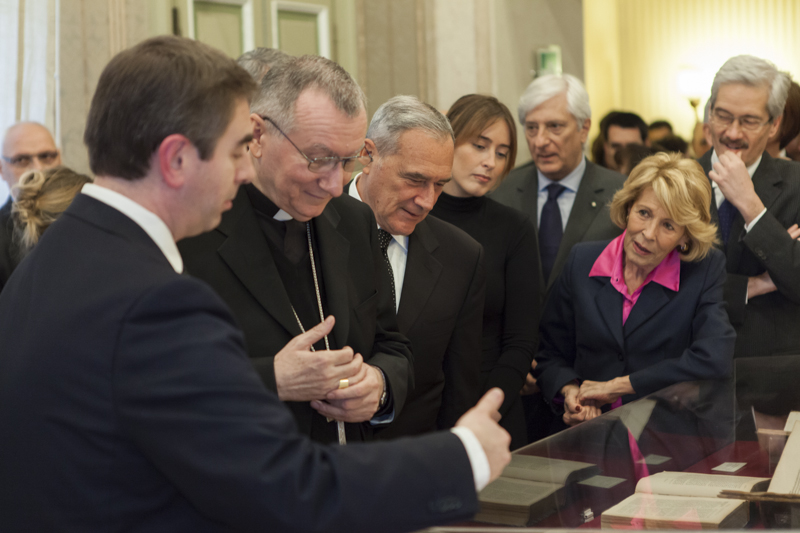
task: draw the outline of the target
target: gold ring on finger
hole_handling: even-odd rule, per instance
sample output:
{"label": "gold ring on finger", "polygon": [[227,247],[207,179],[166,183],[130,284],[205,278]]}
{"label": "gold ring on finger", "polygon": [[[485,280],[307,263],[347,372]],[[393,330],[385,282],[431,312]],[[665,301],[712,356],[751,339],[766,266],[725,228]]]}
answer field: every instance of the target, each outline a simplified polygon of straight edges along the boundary
{"label": "gold ring on finger", "polygon": [[349,379],[340,379],[338,388],[340,389],[344,389],[349,387]]}

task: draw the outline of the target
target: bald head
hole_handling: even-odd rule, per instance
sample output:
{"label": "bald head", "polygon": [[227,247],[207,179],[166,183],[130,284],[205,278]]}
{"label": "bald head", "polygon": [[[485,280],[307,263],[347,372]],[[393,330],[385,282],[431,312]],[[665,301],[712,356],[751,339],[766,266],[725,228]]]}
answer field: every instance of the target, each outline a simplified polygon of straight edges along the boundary
{"label": "bald head", "polygon": [[55,167],[61,164],[60,154],[50,133],[45,127],[40,124],[32,122],[21,122],[11,126],[5,133],[2,145],[2,159],[0,159],[0,172],[10,188],[17,183],[22,174],[31,169],[43,169]]}

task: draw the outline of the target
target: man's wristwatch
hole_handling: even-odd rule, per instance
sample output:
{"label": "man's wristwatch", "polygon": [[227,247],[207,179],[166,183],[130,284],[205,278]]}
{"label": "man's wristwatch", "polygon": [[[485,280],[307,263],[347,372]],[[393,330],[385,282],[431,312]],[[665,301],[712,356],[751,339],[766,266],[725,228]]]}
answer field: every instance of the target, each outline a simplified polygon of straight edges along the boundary
{"label": "man's wristwatch", "polygon": [[374,367],[378,370],[383,382],[383,390],[379,400],[379,409],[382,409],[386,404],[388,400],[388,396],[387,383],[385,376],[383,372],[379,367]]}

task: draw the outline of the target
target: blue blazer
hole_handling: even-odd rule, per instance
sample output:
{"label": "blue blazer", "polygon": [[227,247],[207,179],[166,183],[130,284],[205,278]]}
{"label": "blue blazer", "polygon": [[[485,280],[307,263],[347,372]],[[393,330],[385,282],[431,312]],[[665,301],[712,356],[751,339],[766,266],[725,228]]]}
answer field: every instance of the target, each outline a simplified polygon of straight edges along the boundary
{"label": "blue blazer", "polygon": [[698,262],[681,262],[679,291],[673,291],[653,282],[644,287],[624,326],[622,322],[623,296],[611,285],[609,277],[588,277],[593,265],[610,241],[576,244],[559,279],[548,297],[540,325],[541,340],[536,371],[539,385],[548,400],[552,400],[564,385],[573,380],[607,381],[628,374],[636,394],[624,396],[622,401],[629,401],[678,382],[724,378],[730,374],[736,336],[723,304],[723,288],[725,281],[725,257],[719,250],[712,249],[706,258]]}
{"label": "blue blazer", "polygon": [[327,532],[409,531],[467,518],[478,509],[473,477],[466,451],[458,438],[449,432],[367,446],[332,447],[316,444],[300,434],[291,413],[263,384],[245,351],[243,339],[230,312],[209,286],[194,278],[177,274],[144,230],[120,212],[88,196],[78,195],[68,210],[49,229],[0,294],[0,528],[4,531],[159,531],[182,532],[238,531]]}

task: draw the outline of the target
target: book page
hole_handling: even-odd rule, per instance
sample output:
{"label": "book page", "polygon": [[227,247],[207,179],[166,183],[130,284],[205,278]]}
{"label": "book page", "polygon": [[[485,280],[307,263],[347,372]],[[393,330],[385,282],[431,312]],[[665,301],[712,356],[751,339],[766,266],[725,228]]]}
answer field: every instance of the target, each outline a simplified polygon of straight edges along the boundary
{"label": "book page", "polygon": [[791,433],[794,427],[795,423],[800,421],[800,411],[791,411],[787,419],[784,429],[785,432]]}
{"label": "book page", "polygon": [[510,479],[501,477],[491,483],[482,490],[479,495],[479,499],[481,503],[489,503],[507,505],[529,506],[547,497],[557,491],[561,486],[550,484],[533,482],[521,480]]}
{"label": "book page", "polygon": [[749,492],[759,483],[766,484],[770,478],[740,477],[722,475],[676,472],[661,472],[640,480],[637,484],[636,493],[650,493],[679,496],[691,496],[715,498],[723,490],[735,490]]}
{"label": "book page", "polygon": [[787,440],[774,474],[768,490],[770,492],[781,494],[800,494],[800,422],[796,422]]}
{"label": "book page", "polygon": [[544,482],[564,485],[571,473],[597,466],[590,463],[546,458],[542,457],[512,454],[511,461],[502,473],[502,477]]}
{"label": "book page", "polygon": [[747,502],[739,500],[729,500],[713,498],[692,498],[636,493],[602,513],[604,518],[612,517],[619,517],[629,519],[664,520],[687,522],[697,522],[718,524],[741,505],[747,505]]}

